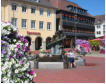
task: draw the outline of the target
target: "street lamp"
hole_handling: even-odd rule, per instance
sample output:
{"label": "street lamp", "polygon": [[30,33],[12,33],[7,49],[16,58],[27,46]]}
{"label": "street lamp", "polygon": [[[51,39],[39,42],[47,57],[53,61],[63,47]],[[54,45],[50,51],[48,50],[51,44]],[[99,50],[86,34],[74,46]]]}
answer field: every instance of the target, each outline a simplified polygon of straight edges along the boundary
{"label": "street lamp", "polygon": [[75,31],[74,30],[75,36],[75,43],[77,38],[76,36],[77,30],[77,25],[76,27],[77,21],[77,6],[76,6],[74,19],[74,23]]}

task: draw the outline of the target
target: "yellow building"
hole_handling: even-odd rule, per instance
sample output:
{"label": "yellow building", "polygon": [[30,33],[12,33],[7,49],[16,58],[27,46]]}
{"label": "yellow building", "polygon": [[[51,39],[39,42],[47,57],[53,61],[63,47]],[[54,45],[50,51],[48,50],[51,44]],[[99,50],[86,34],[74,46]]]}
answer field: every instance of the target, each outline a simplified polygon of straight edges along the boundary
{"label": "yellow building", "polygon": [[5,22],[9,22],[8,21],[12,23],[13,25],[17,27],[19,34],[21,34],[26,37],[30,41],[32,48],[32,50],[36,50],[40,49],[41,46],[44,49],[46,49],[46,45],[53,36],[55,34],[56,28],[56,9],[47,1],[49,0],[2,0],[1,3],[1,16],[2,14],[1,20]]}

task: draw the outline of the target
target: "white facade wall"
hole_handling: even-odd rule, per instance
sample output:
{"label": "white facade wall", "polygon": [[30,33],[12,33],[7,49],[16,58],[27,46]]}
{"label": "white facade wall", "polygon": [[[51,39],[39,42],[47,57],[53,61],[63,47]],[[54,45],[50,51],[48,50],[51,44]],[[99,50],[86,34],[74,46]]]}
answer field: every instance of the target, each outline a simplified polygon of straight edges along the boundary
{"label": "white facade wall", "polygon": [[103,24],[95,24],[95,36],[96,38],[104,36],[105,32],[104,34],[105,28],[105,22],[101,23]]}

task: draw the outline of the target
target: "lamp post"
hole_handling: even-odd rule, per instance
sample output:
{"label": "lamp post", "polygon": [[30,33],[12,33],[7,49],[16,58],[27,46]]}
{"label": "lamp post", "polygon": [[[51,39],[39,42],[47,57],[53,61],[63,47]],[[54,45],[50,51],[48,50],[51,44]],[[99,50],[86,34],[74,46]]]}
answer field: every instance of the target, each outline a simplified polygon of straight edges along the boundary
{"label": "lamp post", "polygon": [[74,30],[75,36],[75,42],[77,38],[76,36],[77,30],[77,25],[76,27],[77,21],[77,6],[76,6],[74,19],[74,23],[75,31]]}

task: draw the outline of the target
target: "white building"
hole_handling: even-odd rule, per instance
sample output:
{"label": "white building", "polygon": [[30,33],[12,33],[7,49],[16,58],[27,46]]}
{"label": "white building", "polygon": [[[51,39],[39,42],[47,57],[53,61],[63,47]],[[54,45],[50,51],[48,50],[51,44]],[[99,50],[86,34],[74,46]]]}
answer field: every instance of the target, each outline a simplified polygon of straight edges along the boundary
{"label": "white building", "polygon": [[102,37],[104,36],[105,32],[105,15],[98,15],[96,16],[95,17],[95,38]]}

